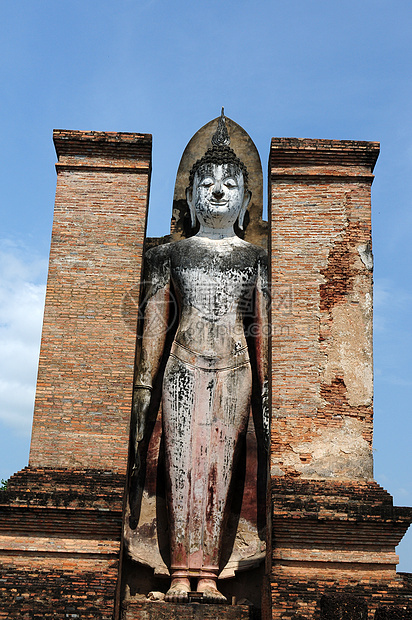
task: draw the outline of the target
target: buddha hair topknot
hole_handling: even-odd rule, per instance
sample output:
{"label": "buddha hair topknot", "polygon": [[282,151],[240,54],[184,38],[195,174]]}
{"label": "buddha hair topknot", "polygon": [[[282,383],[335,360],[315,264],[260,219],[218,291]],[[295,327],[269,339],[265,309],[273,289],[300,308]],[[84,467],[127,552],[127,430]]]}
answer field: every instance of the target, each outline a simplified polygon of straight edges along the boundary
{"label": "buddha hair topknot", "polygon": [[222,107],[221,115],[218,122],[218,126],[216,131],[213,135],[211,141],[213,146],[207,150],[203,157],[196,161],[190,170],[189,179],[189,187],[192,187],[195,175],[198,170],[204,166],[212,164],[230,164],[241,170],[243,174],[245,190],[247,188],[248,174],[246,166],[236,155],[229,145],[230,141],[226,125],[224,113],[224,108]]}

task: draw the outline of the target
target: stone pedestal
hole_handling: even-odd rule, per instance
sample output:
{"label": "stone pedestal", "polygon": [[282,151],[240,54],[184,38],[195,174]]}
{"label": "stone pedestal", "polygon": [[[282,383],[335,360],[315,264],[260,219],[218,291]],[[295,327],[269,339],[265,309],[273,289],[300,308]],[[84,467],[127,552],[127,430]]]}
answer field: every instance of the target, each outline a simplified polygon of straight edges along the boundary
{"label": "stone pedestal", "polygon": [[178,604],[158,602],[153,603],[125,601],[122,606],[121,620],[174,620],[179,617],[182,620],[257,620],[258,616],[256,609],[251,606],[241,605],[215,605],[194,603],[184,604]]}

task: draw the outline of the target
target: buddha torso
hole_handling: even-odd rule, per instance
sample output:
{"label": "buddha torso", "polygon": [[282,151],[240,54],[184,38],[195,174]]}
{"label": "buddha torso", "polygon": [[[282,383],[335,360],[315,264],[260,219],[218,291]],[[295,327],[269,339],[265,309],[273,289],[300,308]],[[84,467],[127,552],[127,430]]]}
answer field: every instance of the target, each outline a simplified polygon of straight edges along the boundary
{"label": "buddha torso", "polygon": [[265,252],[260,248],[244,241],[235,236],[228,239],[213,240],[195,236],[169,245],[169,253],[170,276],[179,309],[179,323],[175,339],[180,344],[203,356],[218,357],[227,357],[246,347],[244,319],[253,317],[254,290],[259,271],[259,263],[265,258]]}

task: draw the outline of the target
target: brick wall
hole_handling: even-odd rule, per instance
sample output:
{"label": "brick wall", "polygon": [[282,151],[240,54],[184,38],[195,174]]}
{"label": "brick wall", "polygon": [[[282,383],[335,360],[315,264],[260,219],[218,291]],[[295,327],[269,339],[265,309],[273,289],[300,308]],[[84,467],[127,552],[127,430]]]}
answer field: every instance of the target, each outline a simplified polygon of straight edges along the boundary
{"label": "brick wall", "polygon": [[145,230],[151,166],[151,136],[143,134],[69,131],[54,131],[54,140],[58,157],[56,198],[44,319],[30,456],[31,467],[101,468],[124,472],[126,467],[135,347],[136,297],[140,275]]}

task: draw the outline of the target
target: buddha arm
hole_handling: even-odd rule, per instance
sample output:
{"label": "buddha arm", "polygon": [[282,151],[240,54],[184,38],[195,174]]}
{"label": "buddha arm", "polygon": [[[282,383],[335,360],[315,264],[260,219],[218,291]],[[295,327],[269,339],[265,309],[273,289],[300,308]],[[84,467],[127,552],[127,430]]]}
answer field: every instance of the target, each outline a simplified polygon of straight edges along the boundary
{"label": "buddha arm", "polygon": [[143,280],[142,302],[139,309],[140,335],[138,341],[135,377],[134,382],[132,417],[133,440],[136,447],[143,437],[150,404],[152,387],[160,366],[164,351],[169,322],[170,292],[170,263],[166,245],[150,250],[146,256]]}
{"label": "buddha arm", "polygon": [[264,436],[266,446],[269,446],[270,439],[269,434],[269,404],[268,383],[269,379],[268,374],[269,334],[269,315],[270,299],[268,283],[267,254],[259,260],[255,297],[255,318],[254,339],[256,354],[257,374],[262,401],[262,420]]}

